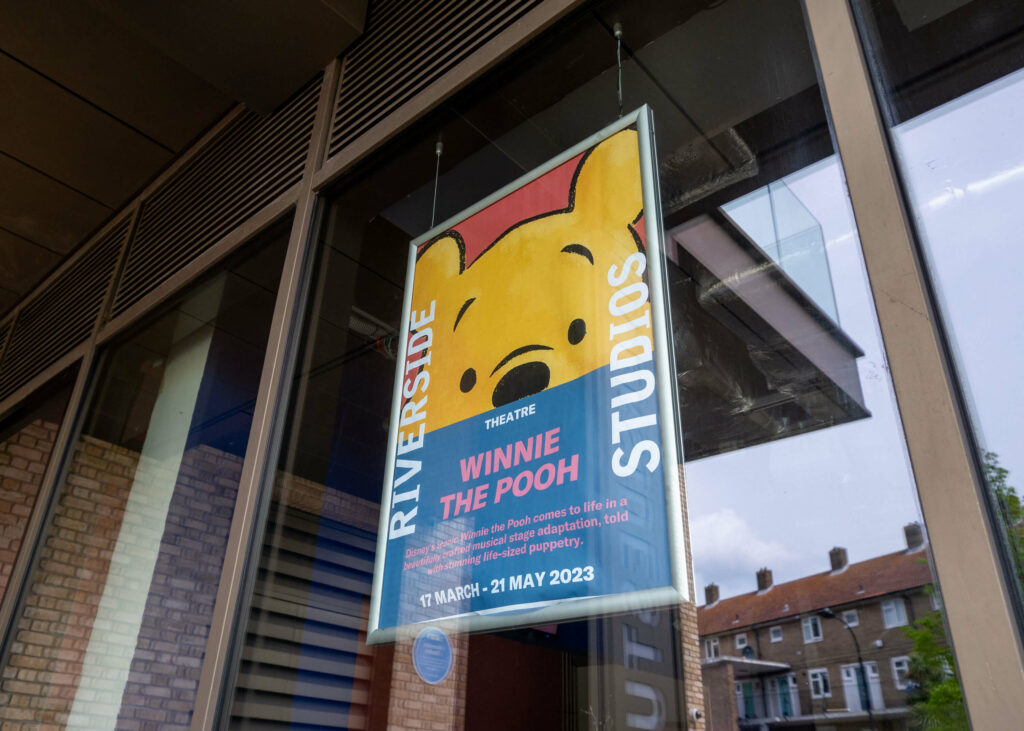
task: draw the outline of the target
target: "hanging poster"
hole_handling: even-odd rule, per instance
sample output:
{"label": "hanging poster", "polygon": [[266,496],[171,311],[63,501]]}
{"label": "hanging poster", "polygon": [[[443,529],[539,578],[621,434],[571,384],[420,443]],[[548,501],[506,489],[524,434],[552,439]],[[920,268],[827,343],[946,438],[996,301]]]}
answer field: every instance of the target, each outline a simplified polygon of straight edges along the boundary
{"label": "hanging poster", "polygon": [[643,107],[485,200],[412,242],[371,606],[369,642],[389,641],[399,626],[450,620],[464,630],[520,626],[674,603],[687,597],[678,476],[680,449],[650,110]]}

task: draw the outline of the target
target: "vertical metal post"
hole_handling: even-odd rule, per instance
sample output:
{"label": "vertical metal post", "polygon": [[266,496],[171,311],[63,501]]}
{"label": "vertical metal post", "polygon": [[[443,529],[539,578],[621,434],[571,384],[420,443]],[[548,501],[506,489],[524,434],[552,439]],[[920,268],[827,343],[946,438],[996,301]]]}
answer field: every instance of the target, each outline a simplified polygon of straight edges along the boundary
{"label": "vertical metal post", "polygon": [[0,667],[4,666],[20,602],[32,563],[58,482],[63,477],[63,468],[70,458],[70,452],[81,414],[86,403],[98,346],[98,338],[115,291],[120,267],[137,225],[140,207],[137,200],[129,214],[128,230],[105,293],[103,302],[88,340],[76,349],[80,354],[76,378],[50,453],[37,496],[23,534],[20,550],[15,560],[5,593],[0,604]]}
{"label": "vertical metal post", "polygon": [[298,317],[304,279],[304,265],[315,242],[313,227],[316,193],[313,187],[313,177],[323,159],[340,65],[336,59],[325,70],[315,121],[296,207],[269,335],[256,403],[239,486],[193,713],[192,729],[210,729],[215,725],[220,691],[222,686],[236,620],[243,621],[239,608],[247,559],[250,551],[261,487],[275,466],[268,463],[273,449],[272,439],[282,397],[287,394],[288,384],[284,375],[295,334],[291,331]]}
{"label": "vertical metal post", "polygon": [[1018,633],[981,496],[980,476],[975,473],[959,410],[954,399],[946,356],[941,346],[932,308],[927,296],[888,151],[885,128],[875,102],[868,73],[848,3],[831,0],[804,0],[805,12],[852,203],[910,457],[938,577],[970,719],[975,728],[1024,728],[1024,704],[1019,703],[1024,674]]}

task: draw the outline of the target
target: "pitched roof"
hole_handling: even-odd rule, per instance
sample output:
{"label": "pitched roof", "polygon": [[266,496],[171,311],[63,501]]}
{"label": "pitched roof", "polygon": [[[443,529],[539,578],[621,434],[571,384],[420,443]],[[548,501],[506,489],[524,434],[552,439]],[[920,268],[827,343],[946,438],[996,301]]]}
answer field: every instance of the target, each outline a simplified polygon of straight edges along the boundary
{"label": "pitched roof", "polygon": [[753,592],[721,600],[714,605],[698,607],[698,623],[700,636],[738,630],[744,627],[805,613],[828,607],[834,608],[845,604],[930,584],[932,578],[925,552],[921,550],[910,552],[904,550],[849,565],[839,572],[823,572],[774,586],[764,592]]}

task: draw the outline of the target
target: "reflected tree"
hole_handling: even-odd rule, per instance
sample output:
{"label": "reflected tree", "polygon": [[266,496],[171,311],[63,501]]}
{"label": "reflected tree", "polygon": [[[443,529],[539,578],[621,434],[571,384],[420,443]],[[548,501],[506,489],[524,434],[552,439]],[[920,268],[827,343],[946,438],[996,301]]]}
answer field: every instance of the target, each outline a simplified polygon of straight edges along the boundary
{"label": "reflected tree", "polygon": [[998,454],[992,452],[984,452],[984,477],[989,488],[994,496],[1014,564],[1015,574],[1020,585],[1024,587],[1024,515],[1020,497],[1015,488],[1008,483],[1009,471],[1000,465]]}
{"label": "reflected tree", "polygon": [[[969,728],[961,687],[956,674],[953,653],[946,639],[941,613],[934,610],[903,630],[915,645],[911,653],[908,673],[909,687],[907,700],[913,709],[916,728],[931,731],[961,731]],[[995,500],[1004,534],[1008,542],[1016,576],[1024,586],[1024,509],[1016,489],[1008,483],[1009,470],[1001,466],[998,455],[992,451],[983,454],[984,479]]]}
{"label": "reflected tree", "polygon": [[907,699],[914,712],[914,728],[931,731],[967,731],[969,727],[960,684],[954,670],[954,660],[952,651],[947,641],[940,611],[931,611],[903,631],[914,644],[910,657],[908,674],[909,686]]}

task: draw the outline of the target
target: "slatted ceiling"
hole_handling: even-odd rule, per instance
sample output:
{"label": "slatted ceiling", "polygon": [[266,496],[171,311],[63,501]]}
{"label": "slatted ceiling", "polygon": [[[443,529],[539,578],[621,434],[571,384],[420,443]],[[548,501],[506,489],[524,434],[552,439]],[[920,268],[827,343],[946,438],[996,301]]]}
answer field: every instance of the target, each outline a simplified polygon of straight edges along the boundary
{"label": "slatted ceiling", "polygon": [[[346,75],[339,96],[339,107],[335,122],[336,128],[342,136],[341,145],[346,144],[425,87],[493,36],[489,31],[503,29],[525,12],[520,3],[471,2],[446,4],[439,9],[428,7],[430,25],[426,33],[421,32],[421,25],[415,22],[393,29],[392,34],[402,41],[364,63],[351,63],[347,58]],[[400,73],[392,73],[396,65],[402,69]],[[426,43],[422,42],[428,33],[431,40]],[[350,75],[348,68],[356,68]]]}
{"label": "slatted ceiling", "polygon": [[273,513],[266,530],[267,540],[260,563],[236,686],[229,727],[236,729],[366,728],[372,651],[364,644],[365,620],[372,580],[375,539],[371,534],[322,517],[295,510]]}
{"label": "slatted ceiling", "polygon": [[318,76],[277,111],[264,116],[245,111],[196,156],[143,202],[138,226],[115,297],[111,315],[117,315],[125,311],[174,273],[301,179],[310,143],[322,78]]}
{"label": "slatted ceiling", "polygon": [[101,313],[105,297],[114,274],[119,254],[128,234],[129,221],[126,217],[92,245],[89,250],[51,283],[42,293],[26,304],[16,317],[0,369],[0,400],[10,395],[34,376],[87,339]]}
{"label": "slatted ceiling", "polygon": [[503,30],[513,24],[530,10],[540,4],[540,0],[450,0],[442,4],[428,0],[391,0],[372,4],[366,32],[345,56],[342,76],[334,111],[328,155],[333,156]]}

